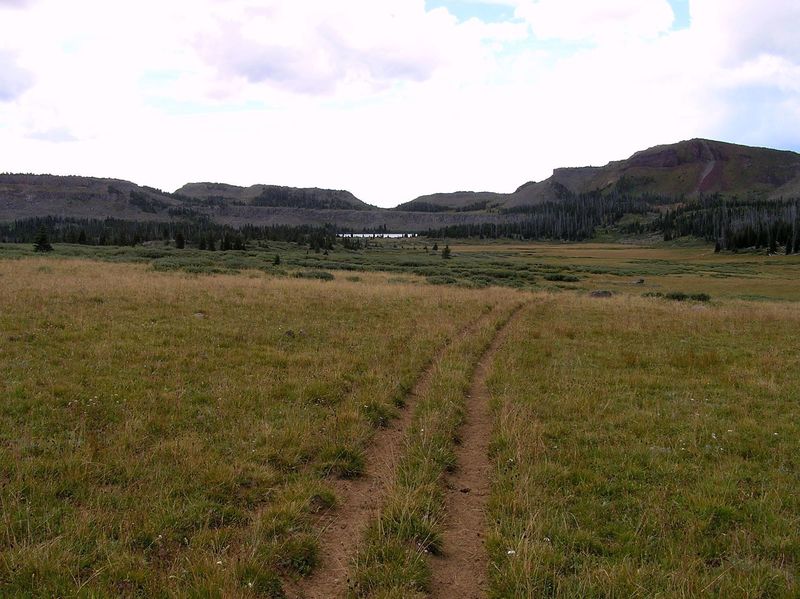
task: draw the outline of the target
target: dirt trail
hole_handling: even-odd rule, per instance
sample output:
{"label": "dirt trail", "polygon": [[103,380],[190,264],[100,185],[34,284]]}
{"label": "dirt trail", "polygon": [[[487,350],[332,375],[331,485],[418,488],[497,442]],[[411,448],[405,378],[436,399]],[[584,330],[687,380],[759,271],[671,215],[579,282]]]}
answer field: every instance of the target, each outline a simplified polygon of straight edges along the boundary
{"label": "dirt trail", "polygon": [[490,491],[491,464],[489,458],[489,447],[493,426],[487,378],[497,350],[502,345],[522,306],[514,310],[505,325],[496,336],[476,366],[466,405],[466,418],[461,430],[461,443],[457,450],[457,469],[448,479],[447,504],[447,516],[448,526],[443,536],[444,556],[433,559],[432,597],[444,599],[472,599],[486,596],[486,574],[488,563],[484,542],[486,509]]}
{"label": "dirt trail", "polygon": [[[392,481],[403,447],[403,440],[412,421],[415,402],[429,386],[437,363],[445,348],[441,348],[420,377],[406,399],[406,404],[400,412],[399,417],[391,421],[389,427],[377,431],[368,452],[364,476],[353,480],[335,480],[331,482],[337,497],[337,506],[323,517],[319,524],[319,554],[322,562],[309,578],[302,580],[293,588],[287,589],[288,596],[293,599],[332,599],[345,596],[348,588],[349,567],[369,523],[379,512]],[[473,333],[489,318],[494,316],[495,310],[484,314],[459,332],[450,344],[454,343]]]}

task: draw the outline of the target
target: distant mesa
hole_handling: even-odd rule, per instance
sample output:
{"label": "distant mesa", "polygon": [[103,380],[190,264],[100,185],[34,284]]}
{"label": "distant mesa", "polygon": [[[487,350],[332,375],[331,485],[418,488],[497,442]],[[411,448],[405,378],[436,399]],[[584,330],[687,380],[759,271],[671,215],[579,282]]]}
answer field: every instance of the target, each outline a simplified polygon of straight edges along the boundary
{"label": "distant mesa", "polygon": [[176,191],[176,194],[203,200],[211,200],[255,206],[317,209],[358,210],[374,210],[379,208],[365,203],[348,191],[313,188],[297,188],[273,185],[255,185],[248,187],[243,187],[221,183],[188,183]]}
{"label": "distant mesa", "polygon": [[73,176],[0,174],[0,222],[39,216],[54,216],[95,219],[112,218],[146,221],[170,221],[201,217],[226,225],[333,225],[356,232],[381,229],[397,232],[415,232],[456,225],[502,223],[520,219],[528,207],[590,193],[621,193],[629,196],[660,195],[680,200],[712,193],[766,200],[800,196],[800,153],[745,146],[704,139],[694,139],[673,144],[657,146],[633,154],[627,159],[600,166],[557,168],[547,180],[526,182],[511,193],[462,191],[424,195],[389,210],[367,204],[348,191],[260,184],[247,187],[211,182],[189,183],[171,193],[121,180]]}

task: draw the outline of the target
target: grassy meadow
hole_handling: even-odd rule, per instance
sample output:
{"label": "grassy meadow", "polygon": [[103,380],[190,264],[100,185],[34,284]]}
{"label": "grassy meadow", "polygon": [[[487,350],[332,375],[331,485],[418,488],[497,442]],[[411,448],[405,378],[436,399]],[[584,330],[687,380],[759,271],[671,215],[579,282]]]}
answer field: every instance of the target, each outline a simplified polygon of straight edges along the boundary
{"label": "grassy meadow", "polygon": [[[454,458],[474,367],[516,306],[523,305],[497,351],[489,380],[493,411],[491,492],[487,522],[489,597],[793,597],[800,595],[800,310],[800,257],[759,253],[717,254],[704,245],[554,244],[450,241],[451,260],[422,238],[372,241],[365,250],[316,253],[286,242],[242,251],[206,252],[157,246],[121,248],[58,245],[46,258],[21,245],[0,247],[0,597],[285,597],[326,558],[319,552],[319,513],[337,507],[334,479],[362,476],[373,437],[402,409],[415,382],[435,362],[429,383],[418,399],[387,498],[362,539],[354,539],[349,594],[354,597],[426,597],[435,553],[446,559],[444,486],[447,472],[459,467]],[[708,294],[710,301],[670,301],[663,294]],[[599,289],[613,291],[612,297],[590,297]]]}
{"label": "grassy meadow", "polygon": [[[295,243],[273,242],[251,245],[247,250],[216,252],[175,248],[158,241],[144,246],[120,247],[56,244],[53,257],[145,264],[160,272],[176,271],[197,274],[231,274],[255,270],[278,276],[288,275],[345,279],[371,272],[394,275],[393,282],[421,282],[436,285],[470,288],[507,287],[531,291],[566,292],[586,292],[602,288],[623,294],[668,293],[672,292],[705,293],[714,298],[756,300],[781,300],[800,301],[800,255],[768,255],[764,250],[734,253],[714,253],[713,248],[696,241],[654,242],[648,244],[618,243],[582,243],[578,244],[534,242],[434,240],[423,238],[369,239],[367,248],[350,251],[339,245],[328,252],[315,252]],[[0,244],[0,258],[23,258],[35,255],[32,245]],[[451,247],[451,259],[443,260],[441,254],[445,246]]]}
{"label": "grassy meadow", "polygon": [[496,420],[492,455],[495,467],[490,513],[491,595],[497,597],[796,597],[800,592],[800,376],[800,314],[795,304],[731,302],[709,306],[630,297],[597,299],[538,296],[498,356],[490,380]]}
{"label": "grassy meadow", "polygon": [[358,476],[371,434],[395,412],[420,371],[445,341],[500,300],[500,294],[388,284],[385,277],[354,283],[268,277],[262,274],[197,276],[158,273],[142,266],[39,259],[0,262],[1,384],[0,451],[2,530],[0,537],[0,595],[70,596],[79,590],[104,595],[280,595],[281,580],[308,574],[317,561],[313,514],[337,501],[324,481],[331,476]]}

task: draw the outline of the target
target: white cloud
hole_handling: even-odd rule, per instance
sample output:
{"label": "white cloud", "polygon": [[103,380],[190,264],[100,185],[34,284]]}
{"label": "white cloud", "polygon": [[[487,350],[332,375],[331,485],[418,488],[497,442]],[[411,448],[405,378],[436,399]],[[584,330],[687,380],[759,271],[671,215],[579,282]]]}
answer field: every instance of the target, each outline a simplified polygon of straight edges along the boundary
{"label": "white cloud", "polygon": [[33,81],[31,74],[24,69],[18,66],[16,58],[14,54],[0,49],[0,102],[14,100],[27,90],[32,85]]}
{"label": "white cloud", "polygon": [[71,142],[78,141],[78,139],[70,130],[65,127],[56,127],[54,128],[33,130],[27,136],[32,139],[57,143]]}
{"label": "white cloud", "polygon": [[0,0],[0,9],[9,8],[21,8],[26,6],[30,4],[32,0]]}
{"label": "white cloud", "polygon": [[455,18],[444,10],[426,11],[424,0],[341,0],[335,3],[317,1],[298,3],[277,2],[239,3],[234,11],[229,4],[212,5],[217,14],[196,36],[195,44],[203,60],[214,67],[222,79],[241,78],[250,83],[265,83],[301,93],[330,93],[355,85],[367,91],[381,90],[398,83],[427,81],[438,71],[469,61],[475,66],[483,60],[480,36],[509,36],[508,29],[484,27],[480,32],[474,25],[460,26]]}
{"label": "white cloud", "polygon": [[796,35],[800,27],[800,3],[793,0],[762,0],[756,3],[749,0],[692,0],[690,5],[692,26],[698,36],[702,36],[708,40],[709,49],[717,54],[722,62],[727,65],[741,63],[765,54],[786,57],[796,64],[800,59],[800,36]]}
{"label": "white cloud", "polygon": [[674,20],[674,14],[668,0],[604,0],[600,3],[596,0],[539,0],[520,3],[516,9],[516,14],[530,23],[533,31],[539,38],[548,39],[574,40],[643,37],[651,37],[666,31],[670,28]]}
{"label": "white cloud", "polygon": [[746,0],[691,0],[691,28],[671,32],[672,12],[663,0],[540,0],[491,0],[517,8],[522,20],[488,24],[474,18],[461,23],[445,9],[426,11],[423,0],[303,0],[183,0],[110,3],[105,0],[38,0],[22,10],[4,11],[0,23],[0,91],[0,106],[0,160],[4,169],[116,176],[172,190],[189,180],[217,180],[240,184],[270,183],[348,188],[368,202],[391,206],[423,193],[461,189],[512,190],[526,180],[545,178],[554,167],[608,162],[650,145],[698,136],[800,148],[800,80],[796,3],[765,0],[756,8]]}

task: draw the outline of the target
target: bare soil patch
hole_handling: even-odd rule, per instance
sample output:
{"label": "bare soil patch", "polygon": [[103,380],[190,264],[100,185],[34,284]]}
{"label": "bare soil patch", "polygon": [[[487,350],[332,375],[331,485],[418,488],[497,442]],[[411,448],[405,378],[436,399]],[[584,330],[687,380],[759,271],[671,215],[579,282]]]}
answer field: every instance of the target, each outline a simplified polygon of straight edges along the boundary
{"label": "bare soil patch", "polygon": [[412,421],[415,403],[418,397],[423,395],[430,384],[437,362],[447,346],[471,334],[480,327],[482,323],[494,314],[491,310],[465,327],[453,340],[438,350],[432,362],[424,371],[409,394],[398,418],[391,421],[388,427],[377,432],[366,460],[365,474],[357,479],[332,481],[338,502],[337,506],[322,516],[319,523],[319,552],[321,564],[310,577],[299,582],[295,589],[290,590],[289,596],[296,599],[331,599],[345,596],[349,582],[348,577],[350,564],[365,533],[368,524],[379,512],[393,479],[397,464],[402,454],[403,440]]}
{"label": "bare soil patch", "polygon": [[488,559],[485,548],[486,512],[490,491],[491,464],[489,458],[489,448],[493,425],[487,379],[497,351],[505,340],[522,306],[519,306],[496,336],[476,366],[466,405],[466,419],[461,431],[461,443],[457,451],[457,469],[447,480],[447,514],[448,526],[443,536],[444,555],[433,558],[432,596],[445,599],[470,599],[486,596]]}

